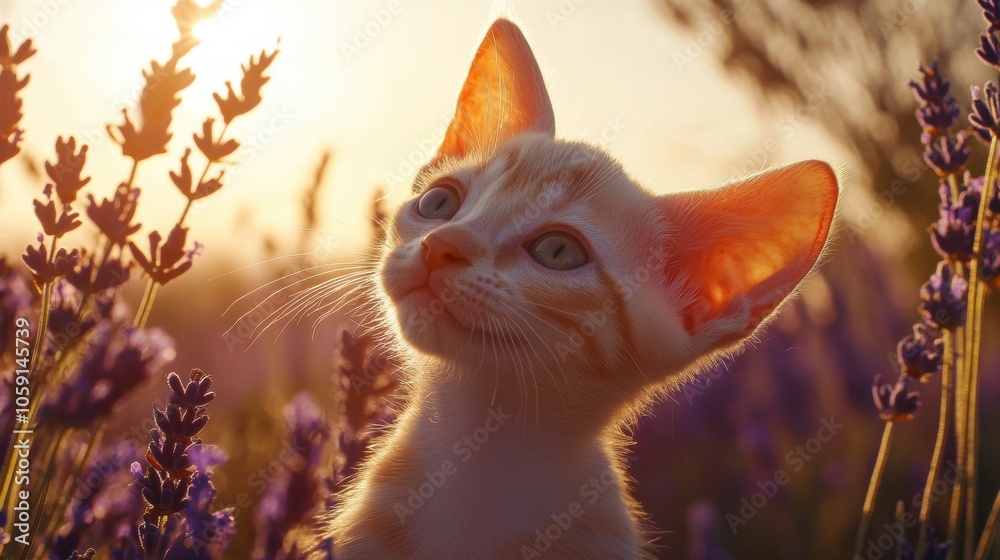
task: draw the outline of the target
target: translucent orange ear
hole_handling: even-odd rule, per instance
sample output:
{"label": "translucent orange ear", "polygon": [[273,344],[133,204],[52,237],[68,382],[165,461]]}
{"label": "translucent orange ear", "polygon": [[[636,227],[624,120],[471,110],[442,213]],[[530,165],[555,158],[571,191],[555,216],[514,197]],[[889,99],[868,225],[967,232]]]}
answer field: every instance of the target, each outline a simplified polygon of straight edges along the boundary
{"label": "translucent orange ear", "polygon": [[459,98],[455,116],[449,126],[444,140],[438,151],[439,156],[463,156],[472,151],[481,150],[489,152],[502,142],[518,134],[529,131],[542,132],[554,135],[554,119],[551,104],[538,65],[528,44],[518,27],[508,20],[499,19],[491,26],[477,52]]}
{"label": "translucent orange ear", "polygon": [[719,319],[734,321],[724,334],[736,338],[747,336],[789,295],[814,266],[827,240],[838,197],[837,178],[828,164],[817,161],[806,161],[764,173],[718,190],[662,196],[663,207],[677,241],[666,275],[683,283],[684,292],[690,296],[680,314],[688,333],[696,333],[709,323]]}

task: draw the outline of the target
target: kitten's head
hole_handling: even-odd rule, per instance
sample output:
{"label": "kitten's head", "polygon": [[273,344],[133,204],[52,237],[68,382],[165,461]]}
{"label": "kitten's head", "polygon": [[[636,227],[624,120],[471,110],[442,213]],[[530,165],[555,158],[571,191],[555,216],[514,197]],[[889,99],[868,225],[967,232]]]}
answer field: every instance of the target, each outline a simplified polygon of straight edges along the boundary
{"label": "kitten's head", "polygon": [[492,26],[477,53],[442,147],[415,179],[415,196],[398,210],[388,225],[387,245],[381,261],[380,282],[396,332],[416,353],[445,364],[444,372],[461,372],[463,384],[515,398],[585,408],[619,407],[718,351],[735,348],[766,320],[813,268],[827,240],[838,195],[836,177],[828,165],[814,160],[767,172],[716,190],[656,195],[641,188],[603,149],[555,139],[552,108],[536,62],[521,32],[509,21],[499,20]]}

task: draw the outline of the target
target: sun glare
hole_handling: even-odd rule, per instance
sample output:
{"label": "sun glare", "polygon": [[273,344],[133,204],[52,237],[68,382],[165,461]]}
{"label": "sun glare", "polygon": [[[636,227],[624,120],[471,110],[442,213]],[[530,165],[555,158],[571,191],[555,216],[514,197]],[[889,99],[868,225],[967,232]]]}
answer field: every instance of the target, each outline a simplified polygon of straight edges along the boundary
{"label": "sun glare", "polygon": [[[181,62],[183,67],[189,67],[198,79],[185,96],[185,102],[190,101],[200,105],[191,109],[202,111],[212,103],[211,91],[224,91],[224,81],[239,81],[240,64],[246,64],[250,54],[258,55],[263,49],[270,50],[276,48],[280,32],[275,23],[278,18],[268,3],[234,2],[230,0],[203,1],[192,2],[198,7],[205,8],[204,18],[194,23],[190,33],[200,42]],[[141,30],[143,44],[156,47],[155,59],[163,63],[169,54],[169,48],[179,37],[177,25],[171,15],[172,0],[158,0],[132,3],[122,15],[122,26]],[[122,70],[134,76],[134,69],[123,65]],[[202,104],[199,98],[207,94],[207,100]]]}

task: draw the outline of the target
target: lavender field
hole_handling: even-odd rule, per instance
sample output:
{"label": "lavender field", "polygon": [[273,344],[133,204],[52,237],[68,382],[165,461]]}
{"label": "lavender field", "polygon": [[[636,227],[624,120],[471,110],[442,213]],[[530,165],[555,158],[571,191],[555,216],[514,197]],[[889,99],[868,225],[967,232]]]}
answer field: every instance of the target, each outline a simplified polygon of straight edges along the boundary
{"label": "lavender field", "polygon": [[620,158],[657,192],[716,185],[772,166],[810,157],[836,161],[844,178],[832,247],[797,296],[740,356],[718,363],[652,407],[628,433],[627,469],[662,559],[1000,559],[1000,408],[1000,354],[996,290],[1000,285],[1000,145],[1000,3],[990,0],[763,0],[674,0],[494,2],[345,2],[236,0],[75,3],[70,0],[0,0],[0,557],[7,559],[336,559],[336,547],[320,529],[378,438],[402,412],[408,387],[372,285],[389,215],[410,196],[412,178],[440,144],[474,45],[498,12],[521,22],[550,86],[560,136],[592,142]]}

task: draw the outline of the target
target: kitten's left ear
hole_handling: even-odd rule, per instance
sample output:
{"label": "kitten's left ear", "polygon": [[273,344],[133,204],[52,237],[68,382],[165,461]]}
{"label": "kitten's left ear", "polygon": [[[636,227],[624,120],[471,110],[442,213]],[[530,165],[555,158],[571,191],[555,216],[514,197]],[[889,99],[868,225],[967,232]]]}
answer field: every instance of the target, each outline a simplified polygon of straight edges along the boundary
{"label": "kitten's left ear", "polygon": [[515,24],[505,19],[500,19],[493,23],[478,50],[460,94],[455,115],[437,155],[461,157],[472,151],[481,150],[489,152],[501,143],[521,133],[531,131],[554,135],[554,119],[552,107],[537,63],[524,36]]}
{"label": "kitten's left ear", "polygon": [[687,332],[700,344],[713,347],[731,344],[751,334],[796,287],[813,268],[827,241],[839,194],[836,175],[828,164],[818,161],[806,161],[758,175],[715,191],[663,195],[661,204],[677,245],[668,249],[673,254],[664,271],[667,282],[679,288],[681,308],[680,318]]}

